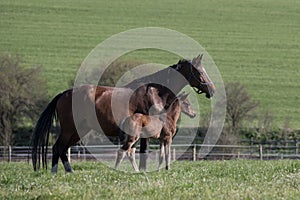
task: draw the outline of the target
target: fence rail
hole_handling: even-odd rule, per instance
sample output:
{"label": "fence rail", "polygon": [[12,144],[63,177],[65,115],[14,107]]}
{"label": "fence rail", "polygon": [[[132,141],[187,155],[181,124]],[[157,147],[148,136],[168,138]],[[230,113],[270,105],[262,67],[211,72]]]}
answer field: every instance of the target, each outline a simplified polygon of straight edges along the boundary
{"label": "fence rail", "polygon": [[[295,145],[286,145],[262,144],[240,145],[221,145],[185,144],[173,144],[171,148],[172,156],[172,160],[191,160],[195,161],[204,159],[208,160],[241,159],[258,159],[262,160],[279,159],[300,159],[299,149],[300,147],[298,141]],[[100,145],[96,146],[74,146],[69,149],[68,155],[71,160],[83,161],[84,160],[107,160],[115,158],[117,149],[121,146],[115,145]],[[30,147],[26,146],[0,146],[0,161],[5,162],[30,161],[31,155]],[[159,151],[159,145],[151,145],[150,156],[154,159],[158,159]],[[50,160],[52,156],[52,147],[50,147],[47,156]],[[210,150],[208,154],[206,152]]]}

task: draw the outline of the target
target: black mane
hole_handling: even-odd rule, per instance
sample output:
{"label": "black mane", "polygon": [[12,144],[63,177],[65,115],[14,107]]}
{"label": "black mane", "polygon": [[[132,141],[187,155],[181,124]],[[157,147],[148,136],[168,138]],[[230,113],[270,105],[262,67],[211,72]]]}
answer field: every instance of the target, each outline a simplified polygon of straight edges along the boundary
{"label": "black mane", "polygon": [[185,59],[182,59],[178,61],[178,63],[171,66],[168,66],[171,68],[177,70],[181,68],[177,65],[191,64],[191,62]]}

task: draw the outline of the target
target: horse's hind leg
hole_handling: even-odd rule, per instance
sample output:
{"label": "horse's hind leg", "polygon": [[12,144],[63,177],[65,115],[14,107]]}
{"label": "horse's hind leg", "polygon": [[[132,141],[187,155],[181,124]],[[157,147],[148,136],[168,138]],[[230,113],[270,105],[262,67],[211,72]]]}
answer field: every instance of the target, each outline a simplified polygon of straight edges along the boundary
{"label": "horse's hind leg", "polygon": [[66,172],[74,173],[73,172],[73,170],[71,166],[67,156],[66,153],[67,155],[67,150],[63,152],[60,157],[61,159]]}
{"label": "horse's hind leg", "polygon": [[68,148],[69,148],[81,139],[79,137],[77,134],[72,134],[71,139],[70,137],[69,141],[64,150],[60,156],[61,159],[66,172],[74,173],[73,172],[73,170],[70,164],[70,161],[68,160],[67,153]]}
{"label": "horse's hind leg", "polygon": [[58,169],[58,165],[59,155],[58,156],[55,152],[55,155],[53,152],[52,163],[52,167],[51,172],[53,173],[57,173]]}
{"label": "horse's hind leg", "polygon": [[57,173],[58,169],[58,161],[60,157],[67,173],[68,172],[73,172],[73,171],[66,155],[66,153],[68,149],[71,145],[75,143],[79,140],[78,136],[75,135],[77,134],[67,134],[62,131],[59,137],[53,147],[52,167],[51,172],[53,173]]}
{"label": "horse's hind leg", "polygon": [[52,167],[51,172],[53,173],[57,173],[58,169],[58,162],[61,152],[62,152],[61,145],[62,142],[61,135],[60,135],[57,140],[52,149],[53,154],[52,157]]}

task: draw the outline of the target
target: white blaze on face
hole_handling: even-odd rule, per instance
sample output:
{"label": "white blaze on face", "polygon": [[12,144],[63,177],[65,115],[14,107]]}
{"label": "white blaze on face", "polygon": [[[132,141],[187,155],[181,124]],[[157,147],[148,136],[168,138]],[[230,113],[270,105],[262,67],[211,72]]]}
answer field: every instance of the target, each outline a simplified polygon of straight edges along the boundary
{"label": "white blaze on face", "polygon": [[201,67],[202,71],[208,79],[210,81],[211,81],[210,76],[209,78],[208,74],[203,66]]}

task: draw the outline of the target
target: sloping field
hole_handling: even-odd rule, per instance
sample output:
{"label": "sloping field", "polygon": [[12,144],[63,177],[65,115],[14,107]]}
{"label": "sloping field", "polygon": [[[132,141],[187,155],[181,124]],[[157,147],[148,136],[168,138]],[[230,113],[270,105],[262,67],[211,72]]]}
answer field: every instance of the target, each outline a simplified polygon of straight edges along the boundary
{"label": "sloping field", "polygon": [[[134,28],[152,26],[170,28],[188,35],[200,43],[213,58],[222,74],[224,82],[240,82],[245,84],[254,99],[260,102],[260,110],[271,109],[276,116],[277,125],[281,126],[287,117],[294,128],[300,128],[300,57],[300,1],[294,0],[253,0],[245,1],[231,0],[227,1],[217,0],[191,0],[179,1],[165,0],[141,1],[137,0],[129,1],[90,0],[86,1],[73,0],[47,1],[31,0],[25,1],[21,0],[9,1],[0,0],[0,52],[21,54],[27,66],[41,65],[43,69],[43,76],[47,80],[49,88],[49,98],[68,87],[69,80],[73,79],[80,64],[92,49],[99,43],[114,34]],[[162,63],[170,65],[176,63],[179,58],[169,54],[156,51],[136,54],[137,59]]]}

